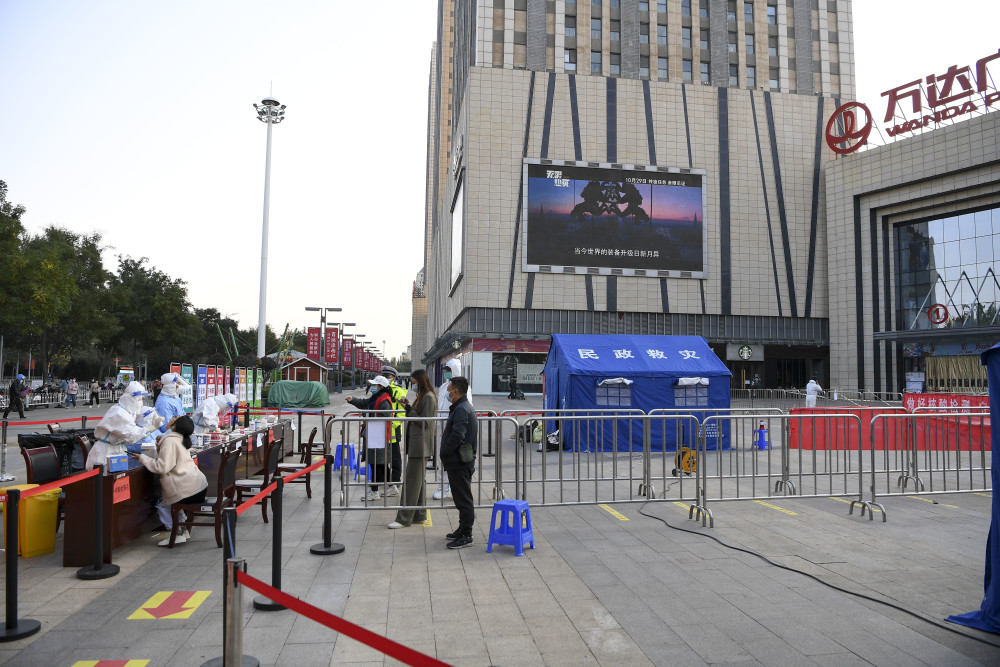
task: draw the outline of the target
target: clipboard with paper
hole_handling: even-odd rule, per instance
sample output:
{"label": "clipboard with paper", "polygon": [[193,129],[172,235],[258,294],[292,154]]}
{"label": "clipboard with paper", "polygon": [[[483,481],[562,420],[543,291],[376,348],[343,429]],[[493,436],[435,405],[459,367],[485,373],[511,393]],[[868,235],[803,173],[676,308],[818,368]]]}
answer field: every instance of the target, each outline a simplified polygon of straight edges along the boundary
{"label": "clipboard with paper", "polygon": [[389,430],[389,420],[368,420],[366,423],[366,434],[367,438],[366,442],[368,449],[385,449],[387,444],[387,434]]}

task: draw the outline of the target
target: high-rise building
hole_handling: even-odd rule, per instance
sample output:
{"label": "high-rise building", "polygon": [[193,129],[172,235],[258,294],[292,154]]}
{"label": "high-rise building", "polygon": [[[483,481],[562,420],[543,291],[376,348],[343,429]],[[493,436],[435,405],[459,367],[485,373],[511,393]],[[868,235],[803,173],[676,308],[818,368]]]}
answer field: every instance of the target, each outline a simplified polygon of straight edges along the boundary
{"label": "high-rise building", "polygon": [[[733,372],[733,386],[745,386],[757,374],[765,387],[803,387],[811,377],[842,387],[896,389],[905,365],[883,363],[902,354],[900,344],[888,342],[882,325],[855,336],[841,307],[849,292],[831,293],[831,283],[854,288],[854,267],[845,279],[844,247],[830,248],[827,230],[854,233],[854,218],[827,219],[829,209],[841,216],[845,207],[827,203],[826,166],[839,157],[823,138],[827,119],[855,94],[851,0],[441,0],[429,79],[425,262],[414,288],[414,364],[432,366],[459,355],[477,393],[503,392],[512,374],[527,392],[541,390],[540,370],[552,333],[694,334],[703,336]],[[843,159],[835,170],[838,196],[849,197],[853,162],[880,159],[859,153]],[[881,345],[880,368],[870,363]]]}

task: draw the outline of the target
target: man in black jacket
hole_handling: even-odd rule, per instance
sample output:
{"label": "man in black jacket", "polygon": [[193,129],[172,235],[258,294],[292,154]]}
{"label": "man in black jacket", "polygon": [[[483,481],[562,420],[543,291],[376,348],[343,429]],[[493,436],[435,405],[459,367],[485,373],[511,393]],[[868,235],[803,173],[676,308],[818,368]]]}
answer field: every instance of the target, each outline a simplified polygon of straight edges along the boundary
{"label": "man in black jacket", "polygon": [[[469,383],[466,378],[459,376],[452,377],[447,389],[451,404],[446,425],[443,432],[440,450],[440,460],[449,480],[456,508],[459,513],[459,526],[456,531],[447,535],[449,549],[458,549],[473,545],[472,530],[475,519],[474,501],[472,491],[472,476],[474,471],[477,440],[477,423],[475,411],[467,398]],[[464,449],[467,460],[463,460],[462,445],[470,445]]]}
{"label": "man in black jacket", "polygon": [[8,404],[2,418],[7,419],[11,409],[16,408],[22,420],[25,418],[24,411],[24,396],[26,396],[29,390],[24,383],[24,375],[18,374],[8,387]]}

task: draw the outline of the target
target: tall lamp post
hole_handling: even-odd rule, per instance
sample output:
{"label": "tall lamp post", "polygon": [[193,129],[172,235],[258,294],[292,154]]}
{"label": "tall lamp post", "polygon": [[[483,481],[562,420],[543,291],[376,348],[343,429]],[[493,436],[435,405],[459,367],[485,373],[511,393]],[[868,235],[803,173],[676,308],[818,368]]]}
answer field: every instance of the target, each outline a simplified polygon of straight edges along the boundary
{"label": "tall lamp post", "polygon": [[364,334],[355,334],[354,337],[355,342],[352,348],[352,358],[351,362],[352,372],[352,390],[356,389],[355,388],[356,382],[356,374],[355,370],[356,362],[356,347],[360,341],[358,339],[366,337]]}
{"label": "tall lamp post", "polygon": [[325,350],[326,336],[326,323],[327,325],[326,314],[329,312],[341,312],[341,308],[328,307],[324,308],[318,307],[305,307],[305,310],[312,312],[319,311],[321,320],[320,343],[320,359],[325,366],[326,362],[327,350]]}
{"label": "tall lamp post", "polygon": [[286,105],[282,105],[275,99],[268,97],[262,100],[260,104],[254,104],[257,114],[258,120],[267,124],[267,133],[265,175],[263,214],[259,306],[257,353],[258,358],[262,358],[265,354],[266,300],[266,288],[267,266],[269,211],[269,201],[272,125],[283,122]]}

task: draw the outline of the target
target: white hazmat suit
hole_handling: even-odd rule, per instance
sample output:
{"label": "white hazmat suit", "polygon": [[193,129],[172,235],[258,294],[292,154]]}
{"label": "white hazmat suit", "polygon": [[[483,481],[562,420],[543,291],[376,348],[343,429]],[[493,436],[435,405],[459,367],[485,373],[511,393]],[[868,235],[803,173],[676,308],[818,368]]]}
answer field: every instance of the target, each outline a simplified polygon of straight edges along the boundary
{"label": "white hazmat suit", "polygon": [[214,429],[218,429],[223,418],[235,405],[233,394],[225,394],[206,399],[195,410],[191,417],[195,424],[194,435],[200,435]]}
{"label": "white hazmat suit", "polygon": [[139,382],[132,381],[126,387],[118,402],[109,409],[94,430],[96,441],[88,456],[85,468],[90,471],[94,466],[105,464],[109,455],[122,455],[128,452],[127,446],[134,446],[132,451],[140,451],[139,443],[151,439],[148,434],[157,430],[163,422],[163,418],[156,413],[154,409],[143,407],[143,397],[148,394]]}
{"label": "white hazmat suit", "polygon": [[817,394],[824,390],[815,379],[811,379],[807,385],[805,390],[806,392],[806,407],[816,407],[817,398]]}

